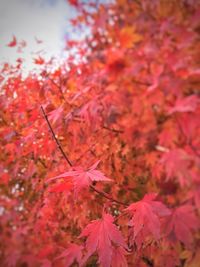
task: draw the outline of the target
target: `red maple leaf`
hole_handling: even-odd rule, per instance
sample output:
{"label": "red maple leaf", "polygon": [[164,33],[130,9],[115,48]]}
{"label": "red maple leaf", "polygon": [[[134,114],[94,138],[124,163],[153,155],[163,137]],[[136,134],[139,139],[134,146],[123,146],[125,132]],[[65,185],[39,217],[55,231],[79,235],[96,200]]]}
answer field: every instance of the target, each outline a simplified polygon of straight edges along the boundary
{"label": "red maple leaf", "polygon": [[113,224],[114,218],[109,214],[103,213],[102,219],[95,220],[93,221],[88,225],[86,227],[82,232],[80,236],[81,237],[87,237],[86,244],[87,253],[84,258],[83,262],[84,262],[96,251],[97,251],[99,258],[99,263],[100,263],[102,267],[109,267],[111,264],[113,249],[113,244],[118,247],[127,248],[126,244],[123,238],[121,233],[115,224]]}
{"label": "red maple leaf", "polygon": [[40,65],[44,64],[45,62],[45,61],[40,55],[39,57],[34,59],[34,63]]}
{"label": "red maple leaf", "polygon": [[189,168],[189,166],[191,162],[191,157],[182,149],[174,149],[170,151],[165,153],[162,157],[161,159],[161,163],[165,166],[166,172],[167,175],[166,180],[174,179],[174,177],[177,177],[178,180],[180,185],[182,187],[190,183],[191,175]]}
{"label": "red maple leaf", "polygon": [[192,231],[196,230],[199,226],[200,224],[194,212],[194,208],[189,204],[187,204],[176,208],[171,215],[167,219],[164,227],[166,232],[170,239],[174,240],[174,241],[178,240],[182,242],[187,246],[189,246],[192,241],[193,235],[192,236]]}
{"label": "red maple leaf", "polygon": [[17,40],[15,36],[13,34],[13,39],[6,45],[9,47],[15,47],[17,44]]}
{"label": "red maple leaf", "polygon": [[98,161],[95,163],[86,170],[81,167],[73,167],[73,170],[69,171],[52,178],[48,179],[48,181],[50,181],[61,178],[66,178],[70,180],[70,177],[72,177],[72,180],[74,185],[75,193],[77,194],[81,189],[89,187],[93,181],[112,181],[112,180],[105,176],[101,171],[97,170],[96,169],[96,168],[100,161]]}
{"label": "red maple leaf", "polygon": [[130,205],[126,210],[127,211],[131,214],[130,226],[134,226],[133,238],[135,239],[141,231],[145,230],[145,233],[151,233],[156,239],[160,238],[160,217],[167,216],[170,214],[170,210],[162,203],[154,200],[156,198],[156,194],[148,194],[144,196],[144,198],[140,201],[136,202]]}
{"label": "red maple leaf", "polygon": [[94,129],[98,119],[98,117],[100,109],[101,109],[100,106],[96,100],[94,99],[85,104],[81,109],[79,113],[79,115],[87,124],[92,126]]}
{"label": "red maple leaf", "polygon": [[189,96],[181,99],[177,99],[174,107],[170,108],[168,112],[170,114],[177,112],[194,112],[200,103],[200,102],[199,98],[195,95],[191,95]]}
{"label": "red maple leaf", "polygon": [[116,247],[114,249],[113,247],[112,258],[111,266],[114,267],[128,267],[128,266],[125,255],[127,255],[128,254],[124,248],[122,247]]}
{"label": "red maple leaf", "polygon": [[48,113],[48,117],[50,121],[54,124],[61,119],[61,118],[63,114],[63,108],[61,105],[60,107]]}
{"label": "red maple leaf", "polygon": [[65,263],[65,267],[67,267],[71,266],[74,262],[75,260],[79,265],[81,264],[82,252],[83,247],[76,244],[70,244],[67,249],[66,249],[61,253],[62,254],[55,259],[65,258],[66,262]]}
{"label": "red maple leaf", "polygon": [[69,4],[75,7],[78,7],[79,5],[79,1],[77,0],[68,0]]}
{"label": "red maple leaf", "polygon": [[193,191],[192,189],[189,193],[188,191],[188,199],[192,199],[197,209],[200,211],[200,181],[198,180],[198,176],[197,179],[196,178],[193,182]]}

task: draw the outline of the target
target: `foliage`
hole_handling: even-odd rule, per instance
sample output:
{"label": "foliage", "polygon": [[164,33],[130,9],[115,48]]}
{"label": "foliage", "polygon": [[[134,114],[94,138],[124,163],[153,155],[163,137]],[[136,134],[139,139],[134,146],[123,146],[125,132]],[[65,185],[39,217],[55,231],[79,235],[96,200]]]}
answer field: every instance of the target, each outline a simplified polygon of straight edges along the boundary
{"label": "foliage", "polygon": [[[5,63],[1,71],[0,118],[1,165],[0,196],[0,230],[1,234],[0,253],[1,266],[41,266],[46,267],[61,266],[90,266],[117,267],[136,266],[173,267],[178,266],[197,267],[200,259],[200,226],[199,222],[200,200],[200,103],[199,95],[200,73],[199,65],[200,59],[199,41],[200,23],[200,2],[196,0],[169,0],[140,1],[118,0],[108,4],[85,1],[69,1],[78,11],[77,18],[71,21],[75,28],[89,27],[92,34],[83,41],[68,40],[65,47],[73,51],[66,62],[54,71],[48,71],[54,63],[46,62],[41,58],[35,59],[35,63],[43,66],[41,73],[36,75],[30,74],[24,79],[21,74],[21,59],[15,67]],[[15,35],[9,45],[11,50],[17,45],[18,41]]]}

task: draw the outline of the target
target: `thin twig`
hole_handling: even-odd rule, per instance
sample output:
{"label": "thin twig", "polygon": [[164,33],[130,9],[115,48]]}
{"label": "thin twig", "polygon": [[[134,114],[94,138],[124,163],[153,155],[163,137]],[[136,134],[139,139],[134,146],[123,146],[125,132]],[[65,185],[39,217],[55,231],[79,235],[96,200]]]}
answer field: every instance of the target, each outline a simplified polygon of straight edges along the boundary
{"label": "thin twig", "polygon": [[116,203],[127,207],[129,205],[125,203],[112,198],[112,197],[109,196],[104,192],[97,190],[94,186],[90,185],[90,188],[97,193],[112,201],[112,202],[116,202]]}
{"label": "thin twig", "polygon": [[128,214],[125,212],[123,213],[122,213],[116,217],[115,216],[114,223],[116,223],[116,221],[120,219],[122,217]]}
{"label": "thin twig", "polygon": [[43,162],[41,158],[38,158],[38,161],[42,164],[44,168],[47,168],[47,166],[44,161]]}
{"label": "thin twig", "polygon": [[113,128],[109,128],[109,127],[103,125],[102,128],[116,133],[121,133],[125,132],[122,130],[118,130]]}
{"label": "thin twig", "polygon": [[151,86],[152,84],[148,82],[145,82],[134,79],[132,79],[133,82],[144,86]]}
{"label": "thin twig", "polygon": [[48,119],[48,117],[45,112],[42,106],[41,105],[41,109],[44,117],[47,123],[49,128],[56,143],[63,156],[68,163],[71,167],[73,166],[67,155],[65,153],[60,143],[56,137],[52,127]]}

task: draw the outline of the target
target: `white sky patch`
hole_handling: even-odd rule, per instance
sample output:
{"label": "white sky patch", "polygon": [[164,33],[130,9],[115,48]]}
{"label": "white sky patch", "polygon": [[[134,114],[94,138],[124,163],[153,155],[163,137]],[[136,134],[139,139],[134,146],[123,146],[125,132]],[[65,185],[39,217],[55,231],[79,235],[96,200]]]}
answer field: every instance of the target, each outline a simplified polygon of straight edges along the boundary
{"label": "white sky patch", "polygon": [[[36,53],[46,59],[49,59],[54,56],[60,59],[63,55],[62,51],[65,44],[65,36],[67,32],[70,33],[69,19],[73,16],[74,12],[73,8],[68,5],[65,0],[1,0],[0,3],[0,63],[9,62],[7,63],[15,64],[17,58],[22,58],[26,60],[23,65],[26,72],[38,67],[40,67],[33,63],[33,59],[38,57]],[[19,42],[24,41],[28,44],[21,52],[17,52],[17,47],[8,47],[7,45],[12,39],[14,34]],[[40,45],[36,42],[35,37],[43,41]]]}

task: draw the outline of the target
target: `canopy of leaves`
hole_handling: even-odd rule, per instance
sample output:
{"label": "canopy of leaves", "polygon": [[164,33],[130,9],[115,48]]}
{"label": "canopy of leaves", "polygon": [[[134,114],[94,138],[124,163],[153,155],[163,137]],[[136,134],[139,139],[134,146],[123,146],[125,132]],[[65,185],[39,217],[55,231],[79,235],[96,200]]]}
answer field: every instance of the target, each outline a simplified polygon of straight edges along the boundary
{"label": "canopy of leaves", "polygon": [[[31,73],[24,79],[22,74],[20,57],[15,66],[6,63],[2,66],[0,76],[0,160],[0,265],[7,267],[41,267],[87,266],[120,267],[133,266],[152,267],[197,267],[199,263],[200,225],[200,100],[200,45],[200,0],[139,0],[94,1],[70,0],[71,7],[77,9],[77,17],[71,21],[73,27],[81,29],[88,26],[91,34],[83,41],[67,39],[66,48],[70,52],[67,61],[55,69],[53,61],[45,62],[43,58],[35,58],[35,63],[40,65],[42,69],[38,75]],[[12,40],[6,45],[15,50],[19,45],[17,37],[13,36]]]}

